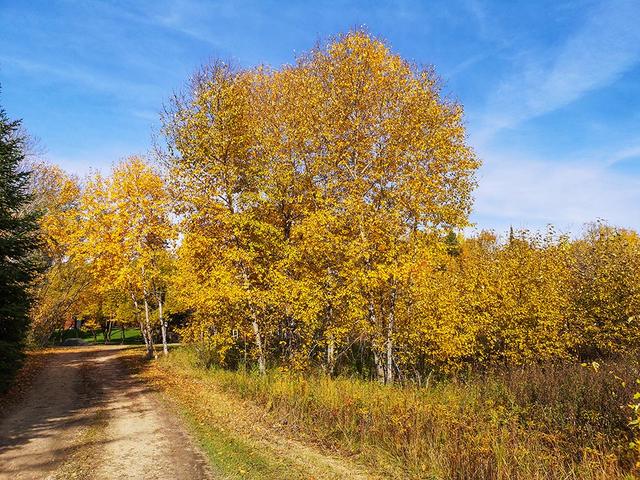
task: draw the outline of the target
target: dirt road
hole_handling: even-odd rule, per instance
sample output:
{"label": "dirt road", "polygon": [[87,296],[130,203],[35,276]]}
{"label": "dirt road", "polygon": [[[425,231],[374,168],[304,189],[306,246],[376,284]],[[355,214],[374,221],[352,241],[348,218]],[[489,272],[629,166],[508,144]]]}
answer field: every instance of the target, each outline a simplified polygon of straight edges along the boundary
{"label": "dirt road", "polygon": [[23,399],[0,416],[0,479],[146,479],[212,479],[204,456],[195,445],[177,417],[166,409],[158,395],[135,376],[135,362],[125,361],[122,348],[110,346],[60,348],[51,357]]}

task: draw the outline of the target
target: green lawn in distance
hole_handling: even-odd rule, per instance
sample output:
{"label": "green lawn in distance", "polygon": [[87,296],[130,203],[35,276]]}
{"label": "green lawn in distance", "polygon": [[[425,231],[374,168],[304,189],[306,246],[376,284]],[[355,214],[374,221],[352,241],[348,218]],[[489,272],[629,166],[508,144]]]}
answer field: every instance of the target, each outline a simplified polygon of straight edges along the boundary
{"label": "green lawn in distance", "polygon": [[[49,340],[53,344],[59,344],[67,338],[77,338],[78,336],[87,342],[93,344],[94,342],[94,335],[90,330],[80,329],[77,333],[75,329],[67,329],[62,332],[62,338],[60,330],[55,331]],[[127,328],[125,331],[125,335],[124,344],[142,344],[143,342],[142,336],[139,328]],[[119,328],[114,328],[111,335],[111,344],[120,344],[122,332]],[[95,343],[104,344],[104,335],[102,331],[96,331]]]}

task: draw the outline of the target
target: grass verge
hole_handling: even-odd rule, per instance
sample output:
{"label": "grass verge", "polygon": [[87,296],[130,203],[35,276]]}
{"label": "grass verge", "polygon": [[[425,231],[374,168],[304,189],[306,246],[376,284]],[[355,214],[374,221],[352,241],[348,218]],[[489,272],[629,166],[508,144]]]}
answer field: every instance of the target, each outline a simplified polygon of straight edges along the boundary
{"label": "grass verge", "polygon": [[[367,464],[367,470],[385,478],[478,479],[587,479],[594,480],[634,478],[634,458],[627,445],[631,435],[628,425],[629,410],[626,406],[633,393],[632,380],[638,373],[638,366],[630,360],[614,362],[596,370],[578,365],[539,366],[502,372],[461,381],[440,382],[427,388],[391,387],[353,379],[332,379],[322,376],[302,376],[273,371],[265,377],[216,369],[206,371],[196,368],[192,352],[181,348],[156,365],[155,370],[175,384],[167,388],[188,413],[215,464],[217,452],[229,460],[229,470],[241,467],[247,448],[261,448],[260,452],[269,452],[267,445],[275,442],[270,434],[313,446],[313,451],[340,452],[336,457],[351,459],[350,464]],[[248,478],[278,478],[260,474],[258,465]],[[263,437],[258,444],[237,439],[256,438]],[[286,478],[297,478],[288,469]],[[272,453],[266,456],[268,463],[273,461]]]}
{"label": "grass verge", "polygon": [[142,374],[156,386],[183,417],[208,456],[218,478],[231,479],[343,479],[376,478],[365,473],[362,468],[334,451],[323,449],[295,438],[283,426],[276,423],[263,408],[222,391],[209,372],[193,368],[183,361],[183,353],[172,353],[169,358],[154,363]]}

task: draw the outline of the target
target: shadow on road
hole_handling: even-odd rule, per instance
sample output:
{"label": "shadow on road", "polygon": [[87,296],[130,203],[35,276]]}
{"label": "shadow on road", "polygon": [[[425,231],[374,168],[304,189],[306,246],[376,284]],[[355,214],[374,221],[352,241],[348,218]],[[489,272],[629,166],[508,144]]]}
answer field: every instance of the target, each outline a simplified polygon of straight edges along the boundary
{"label": "shadow on road", "polygon": [[0,421],[0,478],[39,478],[52,471],[78,450],[97,449],[118,439],[102,440],[100,434],[83,439],[83,431],[93,426],[99,428],[99,416],[117,415],[114,398],[122,399],[123,395],[131,401],[132,408],[143,410],[150,408],[148,402],[136,402],[137,398],[144,396],[152,390],[150,386],[142,382],[136,375],[145,364],[141,359],[131,356],[122,357],[123,347],[103,347],[57,348],[50,353],[47,363],[36,377],[21,401],[9,408]]}

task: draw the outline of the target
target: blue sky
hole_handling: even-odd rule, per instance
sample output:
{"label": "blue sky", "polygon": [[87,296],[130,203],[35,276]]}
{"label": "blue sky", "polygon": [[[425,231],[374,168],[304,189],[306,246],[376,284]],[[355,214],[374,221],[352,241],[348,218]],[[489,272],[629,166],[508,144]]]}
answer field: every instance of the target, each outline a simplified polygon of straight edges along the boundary
{"label": "blue sky", "polygon": [[469,141],[483,161],[472,219],[479,228],[542,227],[551,222],[562,231],[577,232],[584,222],[602,218],[616,225],[640,228],[640,0],[527,1],[467,0],[431,1],[218,1],[174,0],[112,1],[0,0],[0,103],[12,117],[22,118],[29,132],[40,139],[48,159],[79,175],[94,169],[105,170],[121,157],[148,151],[160,108],[172,92],[182,87],[191,73],[210,58],[232,59],[245,66],[288,63],[319,40],[360,25],[387,41],[394,51],[419,64],[433,64],[445,83],[445,91],[465,106]]}

